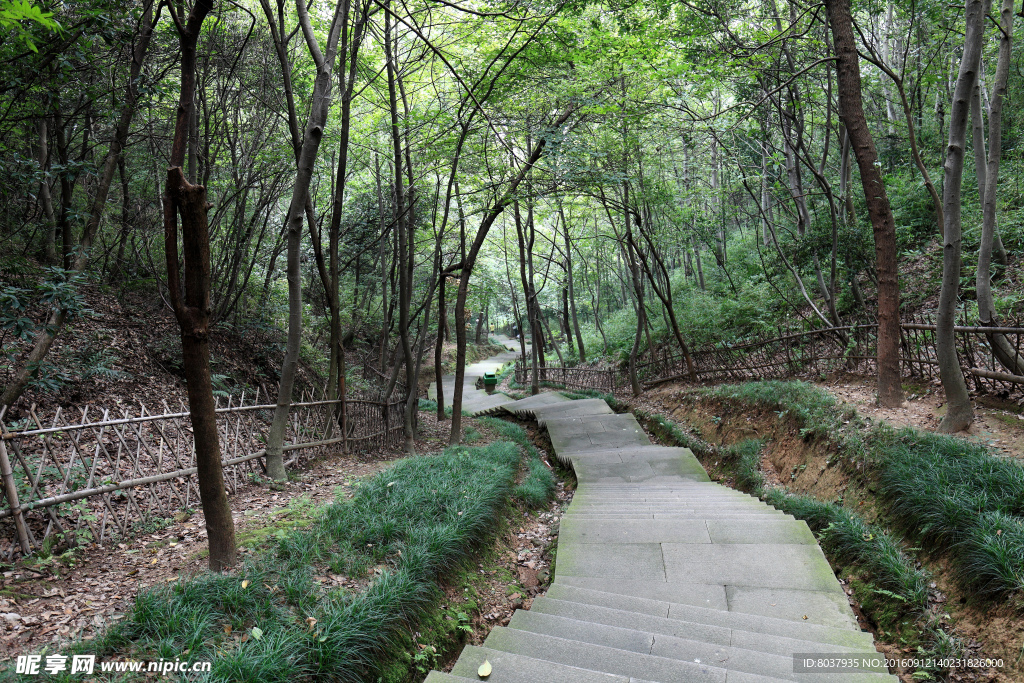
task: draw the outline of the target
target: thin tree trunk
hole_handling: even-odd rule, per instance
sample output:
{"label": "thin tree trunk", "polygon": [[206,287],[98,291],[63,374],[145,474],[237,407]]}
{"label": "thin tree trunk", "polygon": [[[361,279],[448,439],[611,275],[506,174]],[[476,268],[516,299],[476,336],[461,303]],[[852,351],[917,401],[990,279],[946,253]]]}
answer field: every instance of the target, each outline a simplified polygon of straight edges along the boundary
{"label": "thin tree trunk", "polygon": [[[983,220],[976,277],[976,286],[979,320],[981,325],[994,326],[998,325],[991,285],[991,263],[997,232],[997,189],[1000,167],[1003,100],[1006,93],[1011,54],[1014,17],[1012,0],[1001,0],[1000,21],[1001,36],[996,71],[989,108],[989,148],[983,195]],[[995,356],[1002,366],[1012,373],[1024,376],[1024,360],[1005,335],[994,333],[987,336]]]}
{"label": "thin tree trunk", "polygon": [[691,236],[694,257],[699,284],[701,291],[706,291],[706,285],[702,267],[702,260],[701,260],[699,244],[696,235]]}
{"label": "thin tree trunk", "polygon": [[[393,146],[395,213],[398,236],[399,316],[399,337],[406,370],[406,385],[409,392],[414,393],[414,362],[410,340],[410,333],[411,277],[408,251],[409,227],[409,218],[406,214],[406,201],[403,168],[401,133],[399,126],[394,47],[392,41],[390,4],[386,4],[384,21],[384,47],[388,84],[391,132],[391,140]],[[415,449],[412,415],[407,407],[403,422],[406,452],[412,454]]]}
{"label": "thin tree trunk", "polygon": [[518,201],[514,200],[513,207],[519,252],[521,282],[523,286],[527,316],[533,341],[531,345],[531,395],[539,394],[539,355],[543,346],[542,331],[538,318],[536,304],[536,293],[533,278],[533,261],[532,257],[533,235],[529,221],[524,228]]}
{"label": "thin tree trunk", "polygon": [[436,400],[437,406],[437,419],[441,421],[445,420],[442,356],[443,345],[445,336],[444,329],[447,325],[447,317],[445,291],[447,277],[443,272],[439,283],[438,304],[438,332],[435,347],[434,361],[435,367]]}
{"label": "thin tree trunk", "polygon": [[483,342],[482,339],[484,327],[484,322],[487,303],[485,304],[485,308],[478,312],[478,317],[475,332],[475,343],[480,346]]}
{"label": "thin tree trunk", "polygon": [[[465,306],[471,274],[479,253],[494,222],[512,202],[520,184],[543,154],[547,141],[547,137],[541,137],[533,147],[528,158],[511,182],[505,192],[484,215],[470,248],[463,259],[456,304],[458,316],[458,309]],[[461,442],[462,383],[465,377],[465,339],[464,320],[458,320],[462,325],[461,338],[458,342],[457,351],[455,388],[453,400],[453,418],[450,442],[453,446]],[[575,106],[570,105],[551,123],[551,129],[555,129],[566,123],[575,110]]]}
{"label": "thin tree trunk", "polygon": [[266,445],[267,475],[275,481],[280,482],[287,480],[283,459],[283,448],[301,345],[302,309],[300,248],[304,216],[310,201],[310,188],[315,162],[327,119],[333,82],[332,72],[341,28],[340,14],[343,8],[340,2],[336,7],[326,46],[326,52],[322,53],[316,40],[304,2],[297,0],[296,6],[302,31],[317,70],[307,124],[303,134],[301,149],[296,165],[296,177],[289,206],[286,238],[287,242],[287,269],[289,312],[289,327],[276,406]]}
{"label": "thin tree trunk", "polygon": [[894,220],[877,159],[877,152],[865,119],[861,95],[861,81],[858,57],[853,34],[849,0],[826,0],[836,53],[840,115],[845,126],[860,170],[863,189],[874,236],[878,287],[878,401],[884,407],[898,407],[903,401],[899,353],[900,330],[898,274]]}
{"label": "thin tree trunk", "polygon": [[585,347],[579,325],[576,302],[572,254],[572,245],[569,230],[569,226],[564,217],[564,211],[559,201],[559,211],[562,216],[562,223],[564,230],[564,245],[566,252],[567,293],[572,332],[576,339],[580,364],[585,364],[587,360]]}
{"label": "thin tree trunk", "polygon": [[[169,295],[181,332],[184,370],[186,377],[200,494],[209,540],[209,566],[212,571],[221,571],[234,565],[236,558],[233,520],[225,489],[210,369],[209,337],[211,272],[207,212],[209,207],[205,187],[187,182],[182,169],[185,156],[195,96],[196,68],[196,49],[203,21],[212,9],[212,0],[199,0],[193,7],[184,25],[178,25],[181,60],[181,87],[164,199],[165,248]],[[179,278],[178,227],[179,215],[181,219],[182,252],[184,264],[184,288]]]}
{"label": "thin tree trunk", "polygon": [[48,178],[49,161],[48,138],[48,125],[45,117],[41,117],[37,123],[39,143],[38,150],[38,162],[41,173],[39,188],[39,198],[46,222],[43,251],[45,261],[49,264],[57,263],[57,257],[55,237],[55,229],[56,225],[55,216]]}
{"label": "thin tree trunk", "polygon": [[971,100],[977,79],[984,34],[984,19],[988,3],[981,0],[966,0],[966,32],[963,52],[952,100],[949,127],[949,139],[944,166],[943,198],[945,210],[943,249],[943,273],[936,327],[936,350],[940,377],[946,396],[946,411],[938,430],[945,433],[957,432],[967,428],[973,422],[974,413],[956,350],[956,339],[954,329],[959,290],[962,244],[961,192],[966,140],[966,130],[970,114]]}

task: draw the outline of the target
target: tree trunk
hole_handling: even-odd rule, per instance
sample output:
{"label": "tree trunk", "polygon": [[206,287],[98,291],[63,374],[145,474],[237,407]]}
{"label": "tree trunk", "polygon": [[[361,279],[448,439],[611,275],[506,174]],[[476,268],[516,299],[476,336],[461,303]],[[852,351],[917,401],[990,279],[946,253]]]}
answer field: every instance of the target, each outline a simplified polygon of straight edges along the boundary
{"label": "tree trunk", "polygon": [[532,252],[534,235],[530,222],[524,227],[521,217],[518,200],[514,200],[513,207],[519,252],[520,276],[524,291],[526,311],[531,334],[533,341],[531,345],[531,395],[539,394],[540,368],[539,355],[543,347],[543,332],[538,319],[538,313],[536,305],[536,294],[533,278],[533,267]]}
{"label": "tree trunk", "polygon": [[289,312],[289,327],[276,406],[266,445],[267,475],[276,482],[286,481],[287,475],[283,460],[283,447],[301,345],[302,307],[300,249],[304,215],[310,199],[310,187],[316,158],[327,118],[333,81],[332,73],[341,26],[340,15],[343,3],[337,4],[328,37],[326,53],[322,53],[316,41],[304,2],[298,0],[297,9],[302,30],[317,70],[307,124],[303,134],[301,149],[296,165],[296,177],[289,206],[286,238],[287,246],[287,269]]}
{"label": "tree trunk", "polygon": [[[1010,63],[1014,17],[1012,0],[1001,0],[1000,21],[1001,36],[996,71],[989,108],[989,148],[983,192],[983,220],[976,277],[976,292],[980,325],[985,326],[998,326],[991,286],[991,264],[997,232],[997,189],[1000,167],[1003,100],[1006,92]],[[1024,360],[1004,335],[994,333],[987,335],[994,354],[1003,367],[1013,374],[1024,375]]]}
{"label": "tree trunk", "polygon": [[[463,259],[456,304],[457,308],[465,306],[469,282],[476,260],[490,229],[494,222],[512,202],[518,187],[543,154],[547,141],[547,137],[541,137],[533,147],[529,156],[504,193],[484,215],[475,237],[468,252]],[[461,440],[461,422],[462,386],[465,376],[465,333],[463,319],[462,324],[462,338],[457,347],[457,353],[455,387],[453,401],[453,418],[450,443],[456,446]],[[565,123],[575,111],[575,106],[569,105],[551,124],[551,129],[556,129]]]}
{"label": "tree trunk", "polygon": [[[196,48],[202,23],[212,9],[212,0],[199,0],[193,7],[185,24],[178,26],[181,60],[181,87],[164,198],[164,233],[169,297],[181,331],[184,370],[186,378],[201,500],[209,539],[209,566],[212,571],[221,571],[236,563],[233,519],[225,488],[210,369],[209,337],[211,273],[206,191],[203,186],[191,184],[185,178],[182,167],[184,161],[195,94],[196,70]],[[179,277],[178,232],[179,215],[181,219],[182,253],[184,264],[184,288]]]}
{"label": "tree trunk", "polygon": [[853,34],[849,0],[826,0],[837,59],[837,69],[840,115],[845,126],[859,167],[864,194],[873,231],[878,279],[878,400],[883,407],[899,407],[903,400],[899,354],[900,331],[898,274],[894,220],[877,159],[877,152],[865,119],[861,95],[861,79],[857,52]]}
{"label": "tree trunk", "polygon": [[445,419],[442,358],[443,345],[445,336],[444,330],[447,326],[447,317],[445,291],[447,277],[443,272],[439,283],[438,306],[438,332],[435,347],[434,361],[435,367],[436,400],[437,406],[437,418],[440,422]]}
{"label": "tree trunk", "polygon": [[478,346],[482,344],[486,306],[485,304],[485,309],[480,311],[479,310],[475,333],[475,342]]}
{"label": "tree trunk", "polygon": [[944,166],[943,200],[945,211],[943,246],[943,273],[936,327],[936,351],[941,382],[946,394],[947,410],[939,426],[939,431],[946,433],[957,432],[967,428],[973,422],[974,413],[956,350],[954,326],[959,293],[962,240],[961,192],[966,140],[966,130],[970,114],[971,100],[977,79],[984,34],[984,19],[987,3],[982,0],[966,0],[966,31],[963,53],[954,90],[950,115],[949,138]]}
{"label": "tree trunk", "polygon": [[701,260],[699,244],[696,235],[692,235],[692,243],[695,263],[699,286],[702,292],[706,290],[706,285],[702,267],[702,260]]}
{"label": "tree trunk", "polygon": [[[391,17],[390,4],[385,5],[384,29],[384,47],[389,94],[391,139],[393,148],[395,207],[396,229],[398,233],[399,318],[399,337],[406,370],[406,385],[409,392],[414,393],[414,362],[410,339],[411,276],[408,250],[409,246],[410,218],[406,213],[406,197],[403,173],[403,161],[401,135],[399,126],[396,81],[396,60],[390,21]],[[405,452],[412,454],[415,449],[412,416],[408,407],[404,413],[403,430],[405,441]]]}
{"label": "tree trunk", "polygon": [[46,222],[44,237],[43,253],[46,263],[53,264],[57,262],[55,235],[56,222],[48,178],[49,161],[48,138],[48,125],[45,117],[41,117],[37,123],[39,143],[38,152],[38,162],[41,173],[39,188],[39,200],[41,204]]}

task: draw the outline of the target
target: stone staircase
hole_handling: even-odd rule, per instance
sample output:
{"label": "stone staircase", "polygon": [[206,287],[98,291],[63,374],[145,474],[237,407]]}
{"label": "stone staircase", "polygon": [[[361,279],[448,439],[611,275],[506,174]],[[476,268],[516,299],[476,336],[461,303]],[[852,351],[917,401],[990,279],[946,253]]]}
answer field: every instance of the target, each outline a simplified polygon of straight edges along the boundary
{"label": "stone staircase", "polygon": [[[795,653],[832,655],[875,654],[872,635],[859,629],[844,593],[806,524],[778,511],[756,499],[712,482],[689,449],[653,446],[632,415],[616,415],[603,400],[569,400],[559,394],[546,393],[484,409],[535,418],[549,433],[557,458],[574,469],[580,485],[560,524],[554,581],[544,597],[534,599],[530,611],[517,610],[507,627],[493,628],[482,647],[466,646],[450,674],[431,671],[426,683],[447,683],[486,680],[498,683],[766,683],[774,681],[896,681],[884,668],[850,673],[794,673]],[[477,672],[486,659],[493,669],[485,680]]]}

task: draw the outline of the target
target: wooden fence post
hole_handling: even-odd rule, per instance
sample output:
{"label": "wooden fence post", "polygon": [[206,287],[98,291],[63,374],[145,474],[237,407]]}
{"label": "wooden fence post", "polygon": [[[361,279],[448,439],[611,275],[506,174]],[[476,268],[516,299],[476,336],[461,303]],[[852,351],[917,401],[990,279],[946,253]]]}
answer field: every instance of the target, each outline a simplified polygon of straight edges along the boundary
{"label": "wooden fence post", "polygon": [[22,552],[26,555],[31,554],[31,546],[20,504],[17,489],[4,438],[0,434],[0,475],[3,479],[5,490],[12,516],[14,519]]}

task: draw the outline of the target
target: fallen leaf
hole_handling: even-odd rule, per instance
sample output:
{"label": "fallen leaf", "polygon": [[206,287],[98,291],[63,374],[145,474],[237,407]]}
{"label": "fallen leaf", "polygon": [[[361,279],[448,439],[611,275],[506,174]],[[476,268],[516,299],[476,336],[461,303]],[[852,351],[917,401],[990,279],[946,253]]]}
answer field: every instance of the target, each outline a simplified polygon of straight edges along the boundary
{"label": "fallen leaf", "polygon": [[309,631],[312,631],[317,623],[316,619],[312,617],[307,617],[306,621],[308,628]]}
{"label": "fallen leaf", "polygon": [[258,627],[253,627],[251,630],[251,634],[254,640],[258,640],[262,639],[263,634],[263,630]]}
{"label": "fallen leaf", "polygon": [[232,631],[232,627],[229,623],[224,626],[224,633],[230,635]]}
{"label": "fallen leaf", "polygon": [[802,618],[803,620],[807,620],[809,618],[808,615],[804,614]]}
{"label": "fallen leaf", "polygon": [[250,581],[248,580],[244,580],[241,584],[242,589],[246,589],[250,583]]}
{"label": "fallen leaf", "polygon": [[479,666],[477,674],[481,678],[487,678],[491,674],[492,670],[492,666],[489,661],[485,659],[484,663]]}

